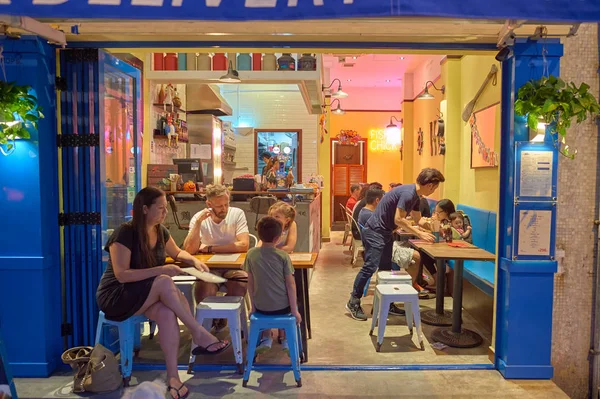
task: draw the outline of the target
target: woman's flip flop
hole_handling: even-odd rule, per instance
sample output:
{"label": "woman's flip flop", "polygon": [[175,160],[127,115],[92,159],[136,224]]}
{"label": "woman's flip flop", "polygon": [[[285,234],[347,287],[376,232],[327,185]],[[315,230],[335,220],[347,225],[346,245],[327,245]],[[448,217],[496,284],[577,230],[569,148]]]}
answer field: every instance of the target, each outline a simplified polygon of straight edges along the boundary
{"label": "woman's flip flop", "polygon": [[[231,343],[220,340],[220,341],[215,342],[205,347],[199,346],[196,347],[192,352],[193,355],[215,355],[223,352],[228,349],[231,345]],[[209,348],[222,343],[226,343],[226,345],[218,350],[210,351]]]}
{"label": "woman's flip flop", "polygon": [[[167,388],[167,390],[170,396],[174,398],[172,399],[184,399],[188,397],[190,393],[189,387],[185,395],[182,396],[180,393],[180,390],[185,387],[185,384],[183,382],[179,388],[174,387],[169,385]],[[177,397],[175,397],[171,394],[171,390],[177,391],[176,392]]]}

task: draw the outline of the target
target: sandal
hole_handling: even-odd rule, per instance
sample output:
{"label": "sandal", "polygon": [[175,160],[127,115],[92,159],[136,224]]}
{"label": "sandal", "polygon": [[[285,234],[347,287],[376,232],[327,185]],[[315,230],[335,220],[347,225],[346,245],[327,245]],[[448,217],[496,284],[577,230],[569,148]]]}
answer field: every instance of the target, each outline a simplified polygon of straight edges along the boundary
{"label": "sandal", "polygon": [[[167,390],[169,394],[174,399],[184,399],[188,397],[190,393],[190,392],[189,388],[185,387],[185,384],[183,382],[179,388],[174,387],[169,385],[167,388]],[[188,389],[187,390],[186,394],[182,396],[180,393],[180,390],[184,388],[184,387]],[[175,397],[171,394],[171,390],[175,390],[176,392],[177,397]]]}
{"label": "sandal", "polygon": [[[231,345],[231,343],[221,340],[218,341],[213,343],[205,347],[199,346],[196,347],[192,352],[193,355],[215,355],[223,352],[228,349]],[[227,344],[223,347],[217,350],[212,351],[208,350],[215,345],[222,344],[222,343],[226,343]]]}

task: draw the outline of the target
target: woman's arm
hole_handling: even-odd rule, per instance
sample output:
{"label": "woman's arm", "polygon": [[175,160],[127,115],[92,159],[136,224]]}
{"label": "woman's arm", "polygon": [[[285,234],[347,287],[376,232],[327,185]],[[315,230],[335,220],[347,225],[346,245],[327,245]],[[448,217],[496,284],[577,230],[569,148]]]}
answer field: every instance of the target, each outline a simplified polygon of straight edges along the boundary
{"label": "woman's arm", "polygon": [[141,269],[130,269],[131,257],[131,251],[125,246],[117,242],[115,242],[110,245],[110,256],[115,276],[120,283],[127,283],[140,281],[157,276],[162,274],[166,274],[170,276],[174,276],[179,274],[178,267],[174,265],[167,265]]}
{"label": "woman's arm", "polygon": [[207,265],[202,262],[196,258],[186,251],[179,248],[176,244],[171,235],[169,239],[165,245],[165,249],[168,255],[174,259],[193,266],[199,270],[205,272],[209,272],[210,270]]}
{"label": "woman's arm", "polygon": [[280,248],[282,250],[288,253],[292,253],[294,251],[297,240],[297,225],[295,221],[290,225],[287,240],[284,246]]}
{"label": "woman's arm", "polygon": [[285,276],[285,280],[289,303],[292,315],[294,315],[298,324],[301,323],[302,319],[298,311],[297,302],[297,293],[296,288],[295,279],[293,274],[289,274]]}

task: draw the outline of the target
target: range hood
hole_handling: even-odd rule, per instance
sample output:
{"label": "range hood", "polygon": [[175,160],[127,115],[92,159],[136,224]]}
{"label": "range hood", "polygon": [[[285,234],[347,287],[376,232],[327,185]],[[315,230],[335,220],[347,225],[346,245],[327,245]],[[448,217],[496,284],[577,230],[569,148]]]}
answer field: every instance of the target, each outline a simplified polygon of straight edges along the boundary
{"label": "range hood", "polygon": [[232,116],[232,108],[221,95],[219,87],[215,85],[203,84],[188,84],[186,88],[186,95],[187,101],[186,105],[188,114],[210,114],[216,116]]}

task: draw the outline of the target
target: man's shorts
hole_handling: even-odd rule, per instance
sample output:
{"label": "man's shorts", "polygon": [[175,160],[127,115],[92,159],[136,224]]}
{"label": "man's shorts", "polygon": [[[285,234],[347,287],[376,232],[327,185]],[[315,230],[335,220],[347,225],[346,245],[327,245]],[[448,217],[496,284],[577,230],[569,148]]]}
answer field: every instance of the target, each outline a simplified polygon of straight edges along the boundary
{"label": "man's shorts", "polygon": [[[247,282],[248,274],[244,270],[236,269],[211,269],[210,272],[215,275],[228,279],[235,279],[235,281],[243,279],[244,280],[240,282]],[[223,284],[215,284],[220,286]]]}
{"label": "man's shorts", "polygon": [[392,262],[397,264],[401,269],[407,269],[411,264],[414,252],[414,249],[405,247],[398,241],[393,242],[392,258]]}

